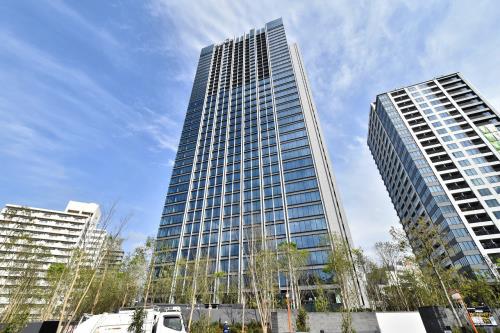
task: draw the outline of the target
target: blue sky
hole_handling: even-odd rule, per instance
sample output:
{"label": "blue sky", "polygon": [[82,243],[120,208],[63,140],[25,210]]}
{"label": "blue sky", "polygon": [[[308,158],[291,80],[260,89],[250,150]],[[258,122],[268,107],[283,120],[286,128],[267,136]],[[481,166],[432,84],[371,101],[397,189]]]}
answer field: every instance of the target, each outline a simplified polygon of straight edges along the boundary
{"label": "blue sky", "polygon": [[11,203],[63,210],[68,200],[96,202],[106,207],[118,200],[119,215],[134,214],[124,233],[127,250],[156,232],[197,62],[201,47],[242,33],[278,17],[283,17],[289,40],[298,43],[306,66],[355,244],[370,251],[375,241],[387,239],[387,228],[397,223],[397,218],[366,144],[369,105],[378,93],[459,70],[496,108],[500,110],[500,3],[493,1],[201,1],[132,0],[76,1],[20,0],[0,2],[0,205]]}

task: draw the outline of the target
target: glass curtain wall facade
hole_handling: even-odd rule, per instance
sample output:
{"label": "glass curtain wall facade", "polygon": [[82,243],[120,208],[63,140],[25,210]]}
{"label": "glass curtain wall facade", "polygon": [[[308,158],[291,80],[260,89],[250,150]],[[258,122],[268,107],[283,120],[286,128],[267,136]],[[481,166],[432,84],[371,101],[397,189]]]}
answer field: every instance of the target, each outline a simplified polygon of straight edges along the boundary
{"label": "glass curtain wall facade", "polygon": [[[282,242],[294,242],[299,249],[308,249],[309,255],[307,273],[300,283],[306,285],[316,277],[326,284],[331,283],[331,276],[323,271],[331,246],[326,243],[328,233],[337,232],[350,246],[352,241],[323,142],[309,88],[297,46],[288,44],[282,20],[278,19],[246,34],[202,49],[157,238],[157,268],[166,264],[209,257],[209,272],[225,272],[215,288],[229,288],[234,285],[240,292],[244,286],[245,247],[245,232],[257,226],[268,249],[275,249]],[[288,288],[280,277],[279,281],[281,290]],[[354,287],[362,289],[357,280]],[[364,292],[359,303],[364,304]]]}
{"label": "glass curtain wall facade", "polygon": [[421,217],[432,222],[442,233],[449,246],[445,250],[441,247],[435,251],[445,254],[442,264],[447,268],[452,265],[464,271],[481,274],[489,278],[498,277],[498,265],[494,264],[500,257],[500,158],[498,142],[499,115],[459,73],[455,73],[379,95],[371,107],[368,140],[368,144],[399,217],[406,231]]}

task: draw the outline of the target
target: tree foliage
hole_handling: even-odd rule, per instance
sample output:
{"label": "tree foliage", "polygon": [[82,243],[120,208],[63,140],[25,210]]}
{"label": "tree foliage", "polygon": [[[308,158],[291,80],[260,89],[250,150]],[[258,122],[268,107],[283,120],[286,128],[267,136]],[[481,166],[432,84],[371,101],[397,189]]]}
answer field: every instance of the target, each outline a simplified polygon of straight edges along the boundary
{"label": "tree foliage", "polygon": [[297,314],[296,323],[297,331],[305,332],[310,330],[309,329],[307,325],[308,315],[306,311],[302,306],[298,311]]}
{"label": "tree foliage", "polygon": [[330,235],[330,239],[333,249],[329,257],[325,270],[333,275],[334,281],[339,287],[342,298],[341,313],[342,311],[342,332],[349,333],[354,333],[351,313],[355,308],[359,306],[359,297],[358,290],[355,285],[355,281],[359,280],[357,268],[358,263],[356,262],[351,254],[351,249],[347,241],[338,234],[335,233]]}
{"label": "tree foliage", "polygon": [[131,333],[142,333],[144,332],[143,328],[146,315],[144,308],[145,307],[136,307],[133,313],[131,322],[127,330]]}
{"label": "tree foliage", "polygon": [[467,304],[473,306],[484,304],[494,307],[500,306],[500,286],[498,281],[488,281],[482,275],[466,274],[457,270],[453,265],[449,265],[449,258],[450,246],[446,241],[445,235],[431,224],[422,219],[416,222],[407,234],[401,229],[391,228],[390,233],[392,237],[390,241],[377,243],[375,248],[377,256],[376,260],[365,257],[364,268],[366,272],[367,290],[374,310],[391,311],[413,311],[422,306],[444,306],[456,310],[457,316],[460,316],[459,306],[449,296],[455,292],[460,292]]}

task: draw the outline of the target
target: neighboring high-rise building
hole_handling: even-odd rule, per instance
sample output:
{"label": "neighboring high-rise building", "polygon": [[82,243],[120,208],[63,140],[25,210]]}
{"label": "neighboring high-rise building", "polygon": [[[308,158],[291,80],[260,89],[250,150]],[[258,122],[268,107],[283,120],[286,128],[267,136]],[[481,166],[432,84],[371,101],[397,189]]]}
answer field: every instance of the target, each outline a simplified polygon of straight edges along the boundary
{"label": "neighboring high-rise building", "polygon": [[88,259],[86,265],[94,266],[98,264],[99,250],[105,238],[105,232],[97,228],[101,215],[100,207],[96,204],[70,201],[64,211],[59,211],[7,204],[0,212],[0,281],[2,288],[0,288],[0,309],[8,304],[13,294],[17,292],[21,283],[26,283],[25,287],[31,290],[32,299],[26,301],[40,304],[37,291],[43,293],[47,285],[47,272],[52,264],[67,264],[76,248],[88,251]]}
{"label": "neighboring high-rise building", "polygon": [[[159,268],[162,264],[208,257],[210,261],[210,270],[226,273],[215,288],[226,288],[213,294],[238,289],[238,300],[244,287],[244,266],[248,252],[244,237],[249,228],[258,226],[261,239],[266,238],[269,248],[274,249],[282,242],[294,242],[299,249],[309,250],[309,264],[300,283],[307,286],[316,278],[327,284],[331,282],[331,276],[323,271],[331,246],[326,244],[328,233],[336,233],[350,247],[352,242],[346,218],[339,196],[305,71],[297,45],[288,44],[282,19],[267,23],[262,29],[253,29],[248,33],[202,49],[157,238]],[[366,301],[361,281],[353,281],[353,287],[359,291],[359,304],[364,305]],[[288,288],[284,278],[279,278],[280,288],[283,292]]]}
{"label": "neighboring high-rise building", "polygon": [[495,264],[500,258],[500,116],[459,73],[456,73],[378,95],[375,102],[371,105],[368,144],[401,222],[406,230],[421,217],[431,221],[444,234],[449,246],[448,254],[443,261],[444,266],[453,265],[465,271],[481,273],[488,277],[498,276],[498,268]]}
{"label": "neighboring high-rise building", "polygon": [[[120,265],[124,257],[124,252],[122,248],[122,239],[114,239],[105,229],[91,229],[86,237],[86,243],[85,248],[88,258],[88,264],[92,266],[98,264],[103,270],[106,265],[116,266]],[[99,263],[95,262],[99,259]]]}

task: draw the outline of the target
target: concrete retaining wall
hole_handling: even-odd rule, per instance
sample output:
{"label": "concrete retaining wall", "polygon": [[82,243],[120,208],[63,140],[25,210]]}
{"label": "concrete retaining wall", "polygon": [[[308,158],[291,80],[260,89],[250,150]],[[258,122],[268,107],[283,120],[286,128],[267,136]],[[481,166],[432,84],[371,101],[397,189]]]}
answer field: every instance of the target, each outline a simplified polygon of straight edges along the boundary
{"label": "concrete retaining wall", "polygon": [[[210,321],[222,323],[226,321],[230,324],[238,323],[242,323],[242,314],[243,310],[241,309],[229,307],[223,307],[215,309],[210,310],[201,306],[195,306],[193,313],[193,321],[197,321],[201,317],[204,315],[208,317],[210,311]],[[257,311],[253,309],[245,309],[245,322],[246,324],[252,321],[259,321],[259,317]],[[190,308],[187,306],[181,306],[181,310],[185,321],[189,320]]]}
{"label": "concrete retaining wall", "polygon": [[[310,332],[319,332],[323,331],[325,333],[342,333],[342,313],[309,313],[309,324]],[[377,321],[376,314],[372,312],[357,312],[352,314],[353,327],[357,333],[377,333],[381,332]]]}
{"label": "concrete retaining wall", "polygon": [[[342,314],[337,312],[322,313],[318,312],[310,312],[308,315],[308,322],[309,332],[322,333],[341,333],[342,319]],[[371,312],[354,312],[352,315],[353,325],[357,333],[381,333],[375,313]],[[290,332],[288,326],[288,318],[286,310],[282,310],[272,313],[272,321],[271,319],[272,333],[286,333]],[[296,312],[293,312],[292,317],[292,326],[294,330],[296,329],[295,324]]]}

